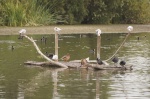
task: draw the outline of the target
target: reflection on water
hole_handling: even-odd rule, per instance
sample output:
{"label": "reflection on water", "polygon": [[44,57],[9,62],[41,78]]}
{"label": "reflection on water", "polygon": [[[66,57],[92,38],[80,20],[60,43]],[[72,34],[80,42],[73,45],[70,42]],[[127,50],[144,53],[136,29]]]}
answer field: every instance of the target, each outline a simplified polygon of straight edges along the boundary
{"label": "reflection on water", "polygon": [[[19,36],[0,36],[0,98],[3,99],[149,99],[150,97],[150,51],[150,47],[149,42],[150,34],[142,33],[137,34],[131,34],[127,41],[123,47],[117,55],[120,58],[125,60],[129,64],[133,64],[133,71],[111,71],[113,70],[105,71],[96,71],[81,69],[54,69],[46,67],[24,66],[23,62],[28,60],[41,61],[45,61],[38,54],[32,44],[32,43],[25,39],[21,40],[17,38]],[[69,53],[71,54],[71,60],[80,59],[88,57],[93,60],[97,58],[94,51],[93,53],[93,49],[96,49],[96,36],[93,34],[89,34],[87,35],[84,34],[80,35],[59,35],[59,57],[62,57],[64,54]],[[102,34],[101,51],[101,59],[108,59],[115,51],[119,46],[124,39],[127,34]],[[34,38],[41,49],[43,53],[54,53],[54,35],[29,35]],[[11,49],[13,45],[13,50]],[[108,62],[112,63],[111,61]]]}

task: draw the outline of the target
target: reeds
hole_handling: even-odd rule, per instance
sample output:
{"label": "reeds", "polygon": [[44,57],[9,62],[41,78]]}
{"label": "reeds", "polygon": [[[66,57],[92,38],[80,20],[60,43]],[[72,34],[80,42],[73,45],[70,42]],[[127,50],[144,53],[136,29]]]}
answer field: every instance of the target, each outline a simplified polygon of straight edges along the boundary
{"label": "reeds", "polygon": [[52,24],[56,21],[55,20],[52,14],[50,14],[49,10],[42,6],[37,4],[37,0],[23,0],[19,1],[13,0],[8,0],[6,1],[0,1],[2,2],[0,7],[1,7],[2,10],[0,12],[1,13],[0,18],[0,25],[5,24],[3,25],[12,26],[30,26],[47,25]]}

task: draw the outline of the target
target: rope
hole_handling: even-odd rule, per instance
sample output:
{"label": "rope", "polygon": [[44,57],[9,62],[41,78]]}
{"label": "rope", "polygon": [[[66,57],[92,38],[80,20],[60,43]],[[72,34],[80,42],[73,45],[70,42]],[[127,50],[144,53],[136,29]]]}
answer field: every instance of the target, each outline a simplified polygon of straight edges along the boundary
{"label": "rope", "polygon": [[126,40],[130,34],[130,31],[126,36],[124,40],[116,51],[111,57],[106,60],[103,61],[108,61],[114,57],[119,51],[126,41]]}

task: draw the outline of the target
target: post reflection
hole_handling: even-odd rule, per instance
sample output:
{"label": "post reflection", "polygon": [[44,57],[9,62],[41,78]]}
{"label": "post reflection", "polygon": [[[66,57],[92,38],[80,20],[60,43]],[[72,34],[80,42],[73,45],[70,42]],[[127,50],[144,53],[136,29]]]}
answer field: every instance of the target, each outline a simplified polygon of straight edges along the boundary
{"label": "post reflection", "polygon": [[[36,95],[35,94],[40,90],[43,90],[41,89],[45,87],[42,87],[47,85],[47,84],[52,82],[52,85],[48,86],[51,87],[46,90],[42,89],[44,90],[43,93],[44,95],[44,92],[47,93],[47,90],[51,92],[50,93],[48,97],[54,99],[56,99],[56,97],[58,98],[57,86],[58,80],[58,72],[62,71],[65,69],[63,68],[57,68],[55,69],[48,69],[43,72],[41,72],[36,76],[33,78],[32,78],[30,82],[24,85],[21,86],[26,89],[24,89],[25,96],[31,97]],[[52,78],[53,79],[50,79],[50,75]],[[53,88],[53,89],[51,88],[52,86]]]}
{"label": "post reflection", "polygon": [[100,73],[96,72],[96,99],[100,99],[100,83],[99,78],[99,74]]}
{"label": "post reflection", "polygon": [[53,93],[53,98],[51,99],[56,99],[56,98],[58,95],[57,88],[58,76],[58,70],[54,70],[53,72],[52,70],[52,81],[54,82],[53,86],[54,84]]}

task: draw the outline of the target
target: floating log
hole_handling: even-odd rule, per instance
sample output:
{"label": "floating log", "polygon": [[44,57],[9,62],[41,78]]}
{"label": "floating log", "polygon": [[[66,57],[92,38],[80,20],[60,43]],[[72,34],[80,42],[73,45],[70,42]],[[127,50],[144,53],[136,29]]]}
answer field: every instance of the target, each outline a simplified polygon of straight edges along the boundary
{"label": "floating log", "polygon": [[[60,61],[59,63],[66,65],[68,68],[87,68],[85,69],[91,68],[95,70],[109,70],[113,69],[118,70],[132,70],[132,68],[133,70],[132,65],[119,66],[109,65],[108,66],[104,65],[99,65],[95,63],[89,63],[84,66],[81,67],[81,63],[79,62],[66,62]],[[32,61],[28,61],[23,64],[27,65],[31,65],[42,66],[58,66],[54,64],[53,64],[50,62],[38,62]]]}

